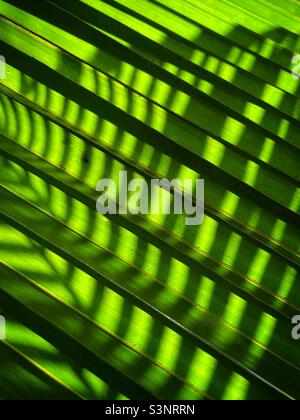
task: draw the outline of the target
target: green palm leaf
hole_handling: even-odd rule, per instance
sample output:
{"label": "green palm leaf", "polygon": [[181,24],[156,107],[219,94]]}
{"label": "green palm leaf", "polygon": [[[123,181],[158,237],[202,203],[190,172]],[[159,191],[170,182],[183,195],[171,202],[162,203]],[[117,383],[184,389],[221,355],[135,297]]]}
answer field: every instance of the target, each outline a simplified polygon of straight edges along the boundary
{"label": "green palm leaf", "polygon": [[[299,273],[300,255],[300,185],[299,156],[300,80],[292,76],[292,59],[299,50],[300,4],[295,0],[126,0],[0,0],[0,55],[6,59],[6,78],[0,81],[0,312],[5,316],[7,337],[0,341],[0,399],[13,399],[296,399],[300,398],[300,354],[297,341],[292,339],[292,318],[300,313]],[[106,177],[118,183],[120,170],[138,179],[206,179],[205,220],[201,226],[185,226],[185,215],[101,215],[96,212],[97,182]]]}

